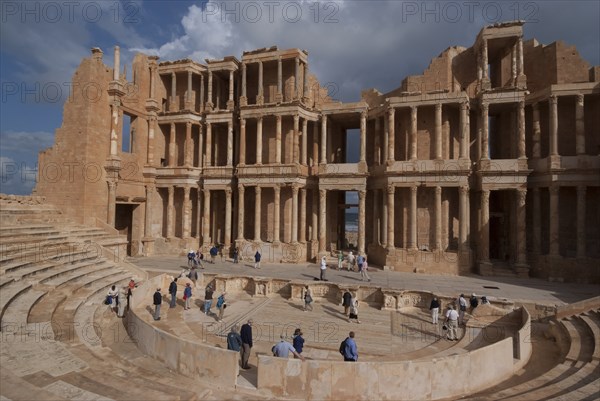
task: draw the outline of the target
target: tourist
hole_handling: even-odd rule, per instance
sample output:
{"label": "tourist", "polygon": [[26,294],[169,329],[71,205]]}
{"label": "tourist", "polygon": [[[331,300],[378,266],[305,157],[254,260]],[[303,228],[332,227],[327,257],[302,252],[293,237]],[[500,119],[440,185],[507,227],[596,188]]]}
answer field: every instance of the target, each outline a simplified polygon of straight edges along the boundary
{"label": "tourist", "polygon": [[326,281],[326,271],[327,267],[326,258],[324,255],[321,260],[320,269],[320,280],[322,281]]}
{"label": "tourist", "polygon": [[471,312],[472,313],[478,307],[479,303],[479,302],[475,293],[472,293],[470,300]]}
{"label": "tourist", "polygon": [[194,267],[193,266],[187,276],[192,281],[194,288],[196,288],[198,279],[199,277],[197,269]]}
{"label": "tourist", "polygon": [[484,304],[489,304],[489,301],[487,297],[486,296],[482,296],[481,298],[481,302],[482,306]]}
{"label": "tourist", "polygon": [[194,263],[195,253],[193,250],[190,250],[187,255],[188,259],[188,267],[192,267]]}
{"label": "tourist", "polygon": [[276,357],[284,358],[288,358],[291,351],[295,358],[298,358],[304,361],[304,357],[297,352],[293,346],[289,342],[285,341],[285,337],[282,333],[280,336],[280,342],[278,343],[272,348],[273,354]]}
{"label": "tourist", "polygon": [[218,249],[216,245],[214,245],[210,250],[209,252],[211,257],[211,263],[213,264],[215,263],[215,259],[218,253]]}
{"label": "tourist", "polygon": [[343,266],[343,254],[341,250],[338,253],[338,264],[337,269],[338,271],[342,270]]}
{"label": "tourist", "polygon": [[132,294],[132,288],[129,286],[128,285],[127,292],[127,309],[130,310],[130,305]]}
{"label": "tourist", "polygon": [[433,297],[433,298],[430,304],[430,308],[432,320],[432,324],[436,324],[438,323],[438,319],[440,304],[437,298],[438,297]]}
{"label": "tourist", "polygon": [[347,257],[347,270],[350,271],[351,269],[354,270],[355,256],[354,256],[352,251],[350,251]]}
{"label": "tourist", "polygon": [[255,269],[260,269],[261,255],[259,251],[257,250],[254,256],[255,261],[254,266]]}
{"label": "tourist", "polygon": [[364,281],[366,278],[369,283],[371,280],[368,274],[368,266],[366,254],[363,259],[362,265],[363,266],[358,269],[360,269],[361,277],[361,281]]}
{"label": "tourist", "polygon": [[108,303],[109,309],[116,311],[118,304],[117,306],[118,300],[117,298],[118,294],[118,290],[116,289],[116,285],[112,285],[107,294],[107,298],[106,299]]}
{"label": "tourist", "polygon": [[349,312],[348,318],[348,322],[351,322],[353,318],[357,321],[355,322],[359,324],[361,323],[358,317],[358,310],[359,304],[358,300],[353,297],[351,301],[350,314]]}
{"label": "tourist", "polygon": [[177,278],[174,278],[170,284],[168,290],[169,294],[171,295],[170,308],[174,308],[176,307],[176,303],[177,283]]}
{"label": "tourist", "polygon": [[358,252],[356,260],[359,272],[363,272],[362,271],[364,260],[364,258],[362,254]]}
{"label": "tourist", "polygon": [[183,298],[185,303],[184,308],[184,310],[186,310],[190,309],[190,306],[192,294],[192,289],[190,283],[186,283],[186,288],[185,286]]}
{"label": "tourist", "polygon": [[293,340],[293,346],[296,351],[299,355],[301,355],[303,351],[304,342],[305,342],[304,338],[302,336],[303,334],[300,328],[297,328],[294,333]]}
{"label": "tourist", "polygon": [[233,263],[237,264],[239,262],[238,257],[239,257],[238,255],[238,251],[237,247],[234,247],[233,250]]}
{"label": "tourist", "polygon": [[248,360],[250,356],[251,349],[253,345],[252,336],[252,327],[253,321],[251,318],[246,324],[242,325],[241,329],[242,349],[241,364],[242,369],[250,369],[248,364]]}
{"label": "tourist", "polygon": [[119,318],[123,318],[125,313],[125,303],[124,299],[126,295],[125,289],[128,289],[128,287],[123,287],[118,291],[117,298],[117,306],[118,310],[117,315]]}
{"label": "tourist", "polygon": [[241,352],[242,346],[242,339],[240,335],[237,331],[238,326],[235,324],[231,327],[230,331],[227,336],[227,349],[232,351]]}
{"label": "tourist", "polygon": [[130,279],[128,286],[132,291],[135,289],[136,285],[135,281],[132,277],[132,279]]}
{"label": "tourist", "polygon": [[446,313],[446,317],[445,324],[448,330],[447,339],[453,341],[458,341],[457,331],[459,315],[452,305],[449,305]]}
{"label": "tourist", "polygon": [[341,347],[342,354],[344,357],[344,361],[355,362],[358,360],[358,355],[357,346],[355,340],[354,341],[355,334],[353,331],[349,332],[349,336],[345,339],[343,343],[342,342],[343,347]]}
{"label": "tourist", "polygon": [[225,298],[226,292],[224,292],[218,297],[217,301],[216,306],[219,311],[218,320],[218,321],[222,321],[223,319],[224,312],[227,305]]}
{"label": "tourist", "polygon": [[195,259],[197,266],[198,266],[202,269],[206,269],[205,268],[203,264],[203,259],[204,257],[202,253],[201,253],[199,249],[196,253]]}
{"label": "tourist", "polygon": [[212,305],[213,299],[213,292],[214,292],[212,287],[210,284],[206,287],[205,291],[204,306],[204,312],[207,316],[210,313],[210,309]]}
{"label": "tourist", "polygon": [[311,311],[313,310],[312,303],[313,302],[312,293],[308,285],[305,285],[303,299],[304,297],[304,311],[307,311],[309,307]]}
{"label": "tourist", "polygon": [[223,251],[224,245],[219,245],[218,247],[218,251],[220,258],[221,262],[223,262],[224,254],[223,256]]}
{"label": "tourist", "polygon": [[351,302],[352,300],[352,294],[347,290],[346,290],[343,295],[343,299],[342,306],[344,306],[344,314],[347,318],[349,311],[349,309],[352,304]]}
{"label": "tourist", "polygon": [[155,321],[160,320],[160,311],[162,300],[161,288],[157,288],[157,289],[153,296],[153,303],[155,307],[154,315],[154,319]]}
{"label": "tourist", "polygon": [[459,318],[458,319],[458,324],[463,326],[464,322],[464,315],[467,309],[467,303],[465,297],[464,299],[464,294],[460,294],[460,296],[458,299],[458,307],[459,311],[458,314]]}

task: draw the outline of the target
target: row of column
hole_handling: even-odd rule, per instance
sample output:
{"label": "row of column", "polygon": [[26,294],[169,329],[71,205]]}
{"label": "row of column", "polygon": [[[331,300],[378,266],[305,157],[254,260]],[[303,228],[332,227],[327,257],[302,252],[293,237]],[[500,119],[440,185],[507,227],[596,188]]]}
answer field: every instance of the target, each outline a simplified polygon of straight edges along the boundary
{"label": "row of column", "polygon": [[[549,192],[549,254],[555,256],[559,256],[559,193],[560,187],[556,186],[552,186],[548,188]],[[576,223],[576,254],[578,258],[583,258],[586,254],[586,186],[580,185],[576,188],[577,194],[577,199],[576,212],[577,216]],[[533,216],[533,254],[541,254],[541,210],[540,189],[535,186],[532,190],[532,198],[533,206],[532,210]]]}
{"label": "row of column", "polygon": [[[378,190],[374,191],[375,216],[379,214],[378,205],[383,204],[381,237],[379,243],[390,251],[395,250],[395,198],[396,186],[392,185],[388,185],[385,192],[388,195],[380,202],[378,198]],[[417,202],[418,186],[412,186],[410,187],[399,187],[410,190],[409,219],[409,223],[407,249],[412,250],[418,250],[417,227],[417,218],[418,206]],[[464,186],[459,186],[459,246],[466,246],[467,239],[469,212],[468,187]],[[439,250],[443,250],[442,232],[442,186],[433,187],[435,192],[434,207],[434,249]],[[374,219],[374,227],[373,231],[376,236],[379,231],[377,224],[377,219]]]}
{"label": "row of column", "polygon": [[[184,102],[186,110],[194,110],[195,100],[193,96],[192,85],[193,75],[193,71],[187,71],[187,88]],[[171,83],[169,109],[171,112],[179,110],[178,99],[176,91],[177,83],[177,75],[175,72],[171,72]],[[215,104],[213,101],[213,72],[209,68],[208,73],[208,88],[206,108],[208,111],[212,111]],[[234,106],[234,71],[230,69],[229,76],[228,96],[227,109],[232,110]],[[200,73],[200,79],[201,79],[199,96],[200,100],[200,111],[204,110],[204,104],[205,82],[204,75]],[[151,98],[153,98],[154,86],[153,74],[151,74],[150,84],[151,92]]]}
{"label": "row of column", "polygon": [[[575,108],[575,128],[576,150],[577,155],[585,155],[585,134],[584,111],[584,95],[579,93],[576,97]],[[548,98],[549,112],[549,152],[551,156],[558,156],[558,96],[552,95]],[[533,141],[532,154],[533,158],[541,158],[541,131],[540,120],[539,103],[532,103],[533,137]]]}
{"label": "row of column", "polygon": [[[294,75],[295,79],[294,88],[294,100],[298,100],[307,96],[308,92],[308,63],[301,63],[300,58],[296,56],[295,61],[295,71]],[[256,104],[260,105],[264,104],[264,85],[263,62],[258,60],[258,71],[257,100]],[[277,74],[277,85],[276,102],[283,102],[283,87],[282,60],[280,56],[277,61],[278,65]],[[247,105],[247,62],[242,62],[242,97],[241,101],[242,105]],[[301,92],[299,82],[300,68],[303,68],[304,84]]]}
{"label": "row of column", "polygon": [[[482,101],[480,107],[480,113],[478,123],[478,128],[480,140],[480,159],[486,160],[490,160],[489,145],[489,103]],[[522,159],[526,159],[525,117],[525,101],[518,101],[515,106],[515,110],[517,118],[517,158]]]}

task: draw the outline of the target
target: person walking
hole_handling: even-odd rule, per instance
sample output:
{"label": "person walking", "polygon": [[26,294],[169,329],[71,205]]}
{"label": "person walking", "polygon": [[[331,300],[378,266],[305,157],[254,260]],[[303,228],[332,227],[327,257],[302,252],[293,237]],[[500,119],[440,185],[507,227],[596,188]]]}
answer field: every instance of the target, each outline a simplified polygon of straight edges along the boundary
{"label": "person walking", "polygon": [[355,334],[352,330],[344,341],[343,344],[343,350],[342,354],[344,358],[344,361],[352,362],[356,362],[358,359],[358,354],[357,347],[356,343],[354,339],[355,338]]}
{"label": "person walking", "polygon": [[177,283],[177,278],[174,278],[170,284],[168,290],[168,291],[171,296],[170,304],[170,308],[174,308],[176,307],[176,303]]}
{"label": "person walking", "polygon": [[459,315],[452,305],[449,305],[446,314],[446,318],[445,323],[448,330],[447,339],[453,341],[458,341],[457,331]]}
{"label": "person walking", "polygon": [[324,255],[321,260],[320,269],[320,280],[323,281],[327,281],[326,278],[326,271],[327,267],[326,258]]}
{"label": "person walking", "polygon": [[216,306],[219,311],[218,317],[218,321],[222,321],[225,309],[227,306],[226,300],[225,298],[226,292],[224,292],[218,297],[217,301]]}
{"label": "person walking", "polygon": [[195,252],[192,250],[190,250],[187,255],[188,261],[188,267],[192,267],[194,264]]}
{"label": "person walking", "polygon": [[359,324],[361,323],[358,317],[358,313],[359,303],[357,299],[353,298],[352,298],[350,310],[350,312],[348,316],[348,322],[351,322],[353,318],[357,321],[355,322]]}
{"label": "person walking", "polygon": [[192,289],[190,283],[186,283],[186,288],[185,286],[183,298],[185,302],[184,310],[189,310],[190,308],[191,299],[192,295]]}
{"label": "person walking", "polygon": [[465,298],[464,299],[464,294],[460,294],[460,296],[458,299],[458,310],[459,308],[458,317],[458,324],[463,326],[464,322],[464,315],[467,309],[467,302]]}
{"label": "person walking", "polygon": [[204,307],[204,311],[207,316],[210,312],[210,309],[212,305],[213,299],[213,294],[214,292],[212,287],[209,283],[207,286],[205,290]]}
{"label": "person walking", "polygon": [[354,256],[352,251],[350,251],[347,257],[347,270],[350,271],[351,269],[354,270],[355,256]]}
{"label": "person walking", "polygon": [[364,281],[366,278],[369,283],[371,280],[368,274],[368,265],[366,256],[365,254],[363,261],[362,266],[360,269],[361,277],[361,281]]}
{"label": "person walking", "polygon": [[240,335],[237,330],[238,326],[235,324],[231,327],[230,331],[227,336],[227,349],[230,350],[235,351],[241,354],[242,346],[242,339]]}
{"label": "person walking", "polygon": [[261,255],[259,251],[257,250],[254,256],[255,261],[254,266],[255,269],[260,269]]}
{"label": "person walking", "polygon": [[303,334],[300,328],[297,328],[294,333],[293,340],[293,346],[296,351],[299,355],[302,355],[304,343],[305,341],[303,337],[302,336]]}
{"label": "person walking", "polygon": [[239,262],[238,255],[238,251],[237,247],[234,247],[233,250],[233,263],[237,264]]}
{"label": "person walking", "polygon": [[347,290],[346,290],[343,295],[343,299],[342,306],[344,306],[344,314],[347,318],[348,316],[350,306],[351,308],[352,302],[352,294]]}
{"label": "person walking", "polygon": [[155,307],[154,316],[154,320],[156,321],[160,320],[160,311],[162,300],[161,288],[157,288],[157,289],[153,296],[153,303]]}
{"label": "person walking", "polygon": [[338,253],[337,258],[338,256],[338,264],[337,269],[338,271],[342,270],[343,266],[343,254],[341,250]]}
{"label": "person walking", "polygon": [[272,348],[273,354],[276,357],[284,358],[288,358],[291,351],[295,358],[299,358],[303,361],[305,360],[303,356],[298,353],[293,346],[289,342],[285,341],[285,337],[282,333],[280,336],[280,342],[278,343]]}
{"label": "person walking", "polygon": [[479,304],[479,302],[475,293],[472,293],[470,300],[471,311],[471,315],[472,314]]}
{"label": "person walking", "polygon": [[303,299],[304,297],[304,311],[307,311],[309,307],[311,311],[313,310],[312,303],[313,302],[312,293],[308,285],[305,285]]}
{"label": "person walking", "polygon": [[438,323],[438,319],[440,304],[437,298],[438,297],[433,297],[433,298],[430,304],[430,308],[432,320],[432,324],[436,324]]}
{"label": "person walking", "polygon": [[125,301],[126,293],[126,289],[128,289],[128,287],[123,287],[118,291],[117,298],[117,305],[118,310],[117,315],[120,319],[124,317],[126,302]]}
{"label": "person walking", "polygon": [[250,369],[248,362],[250,355],[251,349],[253,345],[252,332],[252,328],[253,320],[249,318],[248,322],[241,327],[241,336],[242,344],[241,365],[242,369]]}
{"label": "person walking", "polygon": [[360,252],[359,254],[358,252],[356,261],[357,263],[358,271],[361,272],[363,267],[364,259],[363,255]]}
{"label": "person walking", "polygon": [[196,288],[198,279],[199,277],[197,269],[194,267],[193,266],[188,274],[188,278],[192,281],[193,285],[193,287]]}
{"label": "person walking", "polygon": [[118,292],[117,288],[116,290],[116,285],[112,285],[112,287],[108,290],[107,295],[107,300],[109,308],[113,311],[115,311],[117,307],[118,298],[117,300]]}

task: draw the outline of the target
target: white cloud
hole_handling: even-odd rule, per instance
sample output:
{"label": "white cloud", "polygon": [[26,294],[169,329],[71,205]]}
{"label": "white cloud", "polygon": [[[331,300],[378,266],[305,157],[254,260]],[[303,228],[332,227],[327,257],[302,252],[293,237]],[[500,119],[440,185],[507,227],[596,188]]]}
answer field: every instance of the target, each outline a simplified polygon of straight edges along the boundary
{"label": "white cloud", "polygon": [[23,162],[19,162],[12,159],[12,158],[0,156],[0,193],[22,195],[30,194],[36,182],[37,166],[34,167]]}

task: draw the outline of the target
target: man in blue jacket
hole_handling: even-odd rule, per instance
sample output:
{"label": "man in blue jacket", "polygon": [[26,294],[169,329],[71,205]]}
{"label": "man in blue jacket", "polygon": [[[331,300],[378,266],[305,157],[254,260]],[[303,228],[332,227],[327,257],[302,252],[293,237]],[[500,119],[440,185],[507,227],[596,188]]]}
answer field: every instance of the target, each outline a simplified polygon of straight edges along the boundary
{"label": "man in blue jacket", "polygon": [[260,267],[261,255],[259,251],[257,251],[254,256],[255,257],[255,261],[254,268],[256,269],[260,269]]}
{"label": "man in blue jacket", "polygon": [[343,355],[344,357],[344,361],[347,361],[356,362],[358,358],[357,346],[354,339],[355,335],[356,334],[352,331],[351,331],[345,341],[345,346]]}

